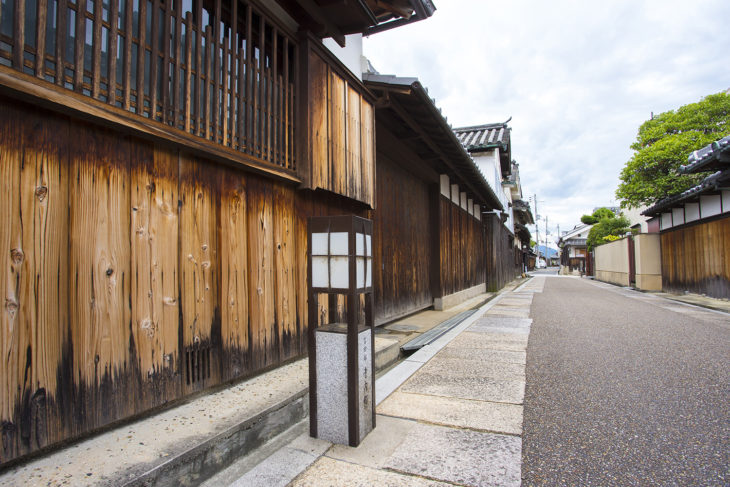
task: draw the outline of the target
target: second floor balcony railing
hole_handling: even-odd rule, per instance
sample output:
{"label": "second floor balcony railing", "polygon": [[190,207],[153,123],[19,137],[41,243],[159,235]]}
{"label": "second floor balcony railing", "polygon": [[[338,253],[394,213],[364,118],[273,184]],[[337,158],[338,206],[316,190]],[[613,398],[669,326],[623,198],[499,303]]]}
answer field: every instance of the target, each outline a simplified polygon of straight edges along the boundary
{"label": "second floor balcony railing", "polygon": [[292,171],[296,169],[294,135],[297,45],[292,36],[245,0],[0,0],[0,64],[36,77],[42,83],[51,83],[129,112],[131,117],[143,117],[246,154],[254,158]]}

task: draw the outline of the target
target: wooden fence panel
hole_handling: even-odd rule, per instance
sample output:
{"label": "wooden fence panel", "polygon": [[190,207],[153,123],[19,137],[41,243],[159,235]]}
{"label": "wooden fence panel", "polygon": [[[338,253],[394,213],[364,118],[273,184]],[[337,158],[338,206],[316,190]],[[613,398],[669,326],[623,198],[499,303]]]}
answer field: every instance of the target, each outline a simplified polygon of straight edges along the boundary
{"label": "wooden fence panel", "polygon": [[274,189],[274,213],[273,217],[274,225],[274,287],[276,295],[275,300],[275,317],[280,338],[280,354],[281,360],[285,360],[298,354],[298,345],[295,340],[297,332],[296,321],[296,303],[297,299],[296,280],[297,276],[296,265],[295,215],[294,214],[295,196],[294,189],[277,186]]}
{"label": "wooden fence panel", "polygon": [[129,360],[130,331],[128,326],[119,326],[130,322],[131,314],[129,297],[131,277],[130,268],[131,254],[129,234],[130,224],[130,198],[129,177],[130,139],[81,124],[71,124],[71,130],[74,135],[74,143],[70,147],[70,189],[74,204],[70,206],[69,227],[70,319],[74,374],[82,399],[78,405],[76,420],[92,428],[101,426],[129,412],[127,408],[133,405],[124,383],[126,376],[125,365]]}
{"label": "wooden fence panel", "polygon": [[23,231],[23,262],[27,265],[20,310],[21,325],[33,338],[31,359],[32,367],[28,383],[24,384],[22,401],[24,410],[30,412],[30,431],[21,431],[21,437],[30,441],[31,451],[59,440],[62,436],[58,422],[52,420],[58,413],[58,403],[54,396],[58,382],[58,366],[62,359],[64,339],[68,329],[68,286],[59,277],[68,275],[67,245],[68,237],[68,166],[66,144],[68,140],[63,124],[45,125],[36,114],[23,114],[23,163],[20,188],[23,193],[21,212]]}
{"label": "wooden fence panel", "polygon": [[248,246],[247,191],[245,178],[232,171],[225,171],[221,199],[221,226],[226,229],[221,234],[221,267],[222,343],[225,356],[223,363],[223,379],[231,379],[250,371],[250,360],[247,355],[249,350],[249,289]]}
{"label": "wooden fence panel", "polygon": [[361,147],[362,139],[361,135],[362,131],[361,120],[361,96],[352,86],[348,86],[346,95],[347,99],[347,162],[346,166],[349,173],[354,176],[347,177],[347,183],[346,194],[354,195],[356,199],[363,201],[362,189],[364,176],[363,173],[362,154]]}
{"label": "wooden fence panel", "polygon": [[730,239],[730,215],[715,220],[688,225],[662,232],[661,237],[663,287],[667,290],[680,292],[687,291],[726,299],[730,298],[730,249],[727,243]]}
{"label": "wooden fence panel", "polygon": [[311,153],[306,156],[311,158],[309,175],[312,188],[321,188],[353,199],[374,207],[376,198],[374,181],[375,173],[375,122],[372,106],[355,87],[331,68],[316,52],[312,51],[309,55],[310,82],[309,87],[310,131]]}
{"label": "wooden fence panel", "polygon": [[58,422],[51,421],[58,413],[55,395],[58,365],[62,357],[62,340],[68,326],[67,306],[68,286],[59,277],[67,275],[66,247],[68,223],[67,201],[68,175],[64,144],[67,139],[64,134],[40,123],[36,115],[8,109],[0,113],[0,172],[2,179],[2,208],[0,239],[5,277],[0,283],[0,293],[4,296],[0,336],[0,352],[3,358],[0,370],[0,413],[4,423],[0,461],[46,446],[62,437]]}
{"label": "wooden fence panel", "polygon": [[374,279],[377,284],[374,290],[375,322],[383,322],[432,305],[433,299],[431,284],[432,253],[430,233],[437,230],[431,228],[432,223],[429,184],[398,165],[383,154],[379,154],[377,170],[379,182],[376,206],[384,211],[374,210],[373,246],[374,252]]}
{"label": "wooden fence panel", "polygon": [[249,303],[251,344],[253,366],[257,368],[273,363],[278,357],[278,337],[275,332],[275,312],[274,269],[272,188],[270,182],[251,179],[248,186],[248,232],[250,305]]}
{"label": "wooden fence panel", "polygon": [[219,305],[218,277],[220,272],[218,234],[219,174],[215,171],[208,171],[201,163],[185,153],[181,153],[179,173],[180,201],[179,258],[183,344],[183,365],[186,390],[198,390],[219,382],[220,314]]}
{"label": "wooden fence panel", "polygon": [[[20,402],[19,390],[22,386],[21,370],[25,362],[19,352],[21,348],[28,348],[27,339],[20,340],[20,273],[22,269],[21,246],[22,238],[20,227],[16,222],[20,213],[21,196],[20,187],[20,175],[22,156],[22,124],[16,122],[20,119],[18,111],[4,110],[0,112],[0,180],[0,201],[4,210],[0,213],[0,261],[2,265],[3,277],[0,281],[0,297],[4,301],[0,322],[0,358],[2,362],[0,373],[0,411],[3,421],[17,426],[19,418],[15,408]],[[13,430],[2,428],[2,460],[16,456],[21,453],[19,441],[19,433],[16,426]]]}
{"label": "wooden fence panel", "polygon": [[131,264],[132,334],[137,356],[136,360],[145,385],[141,403],[148,407],[159,405],[180,395],[179,327],[178,261],[176,249],[178,244],[178,162],[177,151],[161,148],[155,148],[150,144],[136,143],[132,149],[131,188]]}
{"label": "wooden fence panel", "polygon": [[312,164],[312,183],[314,187],[328,188],[330,179],[329,156],[329,84],[328,67],[321,58],[314,53],[310,53],[310,69],[312,73],[311,80],[312,85],[310,93],[311,121],[312,125],[311,134],[312,152],[311,156]]}
{"label": "wooden fence panel", "polygon": [[360,201],[376,203],[374,201],[376,167],[375,154],[375,119],[373,106],[361,97],[360,118],[361,135],[360,146],[362,177],[360,197]]}

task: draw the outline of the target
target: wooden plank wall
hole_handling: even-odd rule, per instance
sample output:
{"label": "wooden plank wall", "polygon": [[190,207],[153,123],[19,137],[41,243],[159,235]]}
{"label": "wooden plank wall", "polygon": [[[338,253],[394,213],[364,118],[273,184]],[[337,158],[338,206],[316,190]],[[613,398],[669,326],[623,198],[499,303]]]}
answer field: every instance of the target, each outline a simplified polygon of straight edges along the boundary
{"label": "wooden plank wall", "polygon": [[[364,205],[324,192],[298,191],[292,187],[216,164],[168,146],[158,145],[0,97],[0,176],[2,209],[0,220],[0,293],[3,305],[0,315],[0,417],[2,424],[1,464],[46,446],[67,440],[213,385],[247,376],[306,353],[306,218],[311,215],[354,213],[368,218]],[[321,302],[323,321],[342,308],[342,303]]]}
{"label": "wooden plank wall", "polygon": [[485,248],[484,253],[486,257],[486,276],[487,290],[491,292],[498,290],[521,274],[519,266],[515,264],[514,248],[509,241],[509,233],[496,215],[492,214],[484,214],[483,219],[486,231]]}
{"label": "wooden plank wall", "polygon": [[730,228],[730,214],[718,219],[671,229],[661,232],[662,275],[664,289],[670,291],[687,291],[719,298],[730,299]]}
{"label": "wooden plank wall", "polygon": [[490,255],[485,253],[485,232],[482,223],[448,198],[439,195],[440,221],[440,277],[442,296],[446,296],[485,282],[485,261]]}
{"label": "wooden plank wall", "polygon": [[372,105],[350,84],[341,76],[318,54],[313,49],[309,54],[310,70],[311,74],[309,108],[312,123],[310,165],[310,184],[313,189],[320,188],[351,198],[373,207],[375,202],[375,119]]}
{"label": "wooden plank wall", "polygon": [[431,216],[429,184],[398,165],[380,152],[377,163],[377,202],[374,214],[374,249],[375,321],[380,323],[429,306],[433,304],[430,273],[432,254],[430,233],[436,229],[431,228]]}

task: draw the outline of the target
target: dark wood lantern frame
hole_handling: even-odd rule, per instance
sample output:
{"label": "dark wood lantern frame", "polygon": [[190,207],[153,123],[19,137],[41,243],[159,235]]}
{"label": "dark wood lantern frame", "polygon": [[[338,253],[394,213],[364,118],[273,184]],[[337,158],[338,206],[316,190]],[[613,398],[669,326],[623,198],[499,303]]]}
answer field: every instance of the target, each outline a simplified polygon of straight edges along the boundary
{"label": "dark wood lantern frame", "polygon": [[[372,279],[370,286],[357,287],[356,261],[357,263],[356,240],[357,234],[370,236],[372,242],[373,224],[371,220],[352,215],[345,216],[313,217],[308,218],[308,329],[310,424],[310,436],[317,437],[317,402],[316,343],[315,334],[318,327],[318,295],[323,294],[334,296],[345,295],[347,321],[346,325],[348,429],[349,445],[355,447],[360,443],[360,428],[358,415],[360,400],[358,373],[359,361],[358,334],[366,328],[371,329],[371,367],[374,367],[374,338],[373,295]],[[313,254],[312,237],[313,233],[336,233],[345,231],[348,235],[348,272],[349,284],[347,289],[312,286]],[[375,371],[372,370],[371,378],[372,420],[372,428],[376,426],[375,399]],[[360,295],[364,295],[364,324],[359,324]]]}

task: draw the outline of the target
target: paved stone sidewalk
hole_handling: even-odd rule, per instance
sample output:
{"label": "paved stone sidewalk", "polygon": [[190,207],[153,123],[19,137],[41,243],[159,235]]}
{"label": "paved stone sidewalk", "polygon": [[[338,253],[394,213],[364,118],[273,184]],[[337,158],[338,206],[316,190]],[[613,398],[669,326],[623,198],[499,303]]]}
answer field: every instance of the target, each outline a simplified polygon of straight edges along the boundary
{"label": "paved stone sidewalk", "polygon": [[[519,288],[497,297],[466,323],[461,324],[437,342],[421,349],[378,382],[376,394],[381,402],[378,407],[377,427],[356,449],[309,438],[305,432],[231,484],[242,486],[268,485],[317,486],[339,485],[358,486],[380,485],[409,486],[453,485],[484,486],[518,486],[521,482],[522,428],[526,351],[531,321],[529,317],[533,294],[542,292],[545,277],[535,277]],[[412,373],[411,377],[400,385],[399,378]],[[293,479],[297,470],[303,471]]]}

